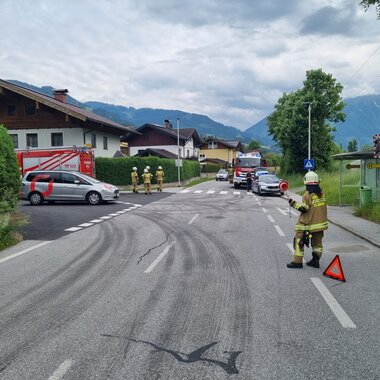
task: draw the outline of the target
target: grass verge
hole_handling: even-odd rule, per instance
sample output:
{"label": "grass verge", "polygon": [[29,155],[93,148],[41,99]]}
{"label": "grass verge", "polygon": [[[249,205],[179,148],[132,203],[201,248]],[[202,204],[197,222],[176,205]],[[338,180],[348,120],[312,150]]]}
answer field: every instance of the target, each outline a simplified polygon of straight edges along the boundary
{"label": "grass verge", "polygon": [[18,232],[19,228],[27,224],[28,222],[28,217],[25,215],[18,212],[11,214],[9,222],[7,225],[0,228],[0,251],[12,246],[23,240],[22,239],[22,235]]}
{"label": "grass verge", "polygon": [[203,178],[195,180],[187,184],[185,187],[186,188],[194,186],[198,184],[210,181],[215,181],[215,178],[213,177],[211,178]]}

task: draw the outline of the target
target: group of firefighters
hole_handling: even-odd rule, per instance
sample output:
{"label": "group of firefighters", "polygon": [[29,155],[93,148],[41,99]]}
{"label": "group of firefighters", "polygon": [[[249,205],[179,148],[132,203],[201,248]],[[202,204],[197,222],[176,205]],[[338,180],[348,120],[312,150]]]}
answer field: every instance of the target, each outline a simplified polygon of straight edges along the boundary
{"label": "group of firefighters", "polygon": [[[143,181],[145,194],[152,194],[151,187],[151,181],[154,175],[150,171],[150,166],[146,166],[141,176]],[[162,167],[159,165],[155,174],[156,179],[157,183],[157,191],[162,191],[165,175]],[[137,167],[133,167],[131,174],[131,180],[134,193],[139,193],[138,189],[139,183],[139,176],[137,171]]]}

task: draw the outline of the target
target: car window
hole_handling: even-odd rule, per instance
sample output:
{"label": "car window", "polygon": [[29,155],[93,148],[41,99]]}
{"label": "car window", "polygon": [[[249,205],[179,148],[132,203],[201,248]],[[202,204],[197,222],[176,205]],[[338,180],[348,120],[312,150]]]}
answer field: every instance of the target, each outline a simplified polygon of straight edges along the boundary
{"label": "car window", "polygon": [[260,177],[260,181],[266,183],[277,183],[279,182],[279,178],[277,176],[271,175],[264,175]]}
{"label": "car window", "polygon": [[62,183],[70,184],[74,184],[75,183],[74,181],[79,179],[74,175],[69,173],[62,173]]}
{"label": "car window", "polygon": [[26,181],[30,182],[34,181],[46,183],[51,182],[53,179],[55,183],[56,182],[54,172],[32,172],[26,177]]}

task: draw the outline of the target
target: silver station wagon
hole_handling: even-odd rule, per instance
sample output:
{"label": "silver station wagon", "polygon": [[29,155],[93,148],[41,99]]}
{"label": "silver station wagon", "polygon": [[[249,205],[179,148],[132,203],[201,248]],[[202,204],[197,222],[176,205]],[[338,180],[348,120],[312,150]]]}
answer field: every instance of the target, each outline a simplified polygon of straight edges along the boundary
{"label": "silver station wagon", "polygon": [[29,172],[23,177],[20,193],[20,199],[29,200],[32,205],[39,205],[46,201],[50,202],[57,201],[86,201],[91,205],[96,205],[100,204],[104,201],[110,201],[119,198],[119,189],[115,186],[98,180],[82,173],[69,171],[45,171],[37,170]]}

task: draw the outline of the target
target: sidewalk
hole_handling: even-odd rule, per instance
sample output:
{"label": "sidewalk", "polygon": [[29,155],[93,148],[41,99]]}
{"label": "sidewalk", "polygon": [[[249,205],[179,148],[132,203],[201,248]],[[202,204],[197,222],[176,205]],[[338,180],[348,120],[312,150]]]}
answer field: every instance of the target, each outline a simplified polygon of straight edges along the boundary
{"label": "sidewalk", "polygon": [[[328,206],[328,221],[340,227],[361,238],[375,246],[380,248],[380,224],[375,223],[359,217],[353,215],[354,211],[352,207],[348,206]],[[289,196],[294,199],[300,202],[302,197],[299,195],[294,193],[293,191],[297,191],[297,189],[292,189],[292,191],[289,191]]]}

